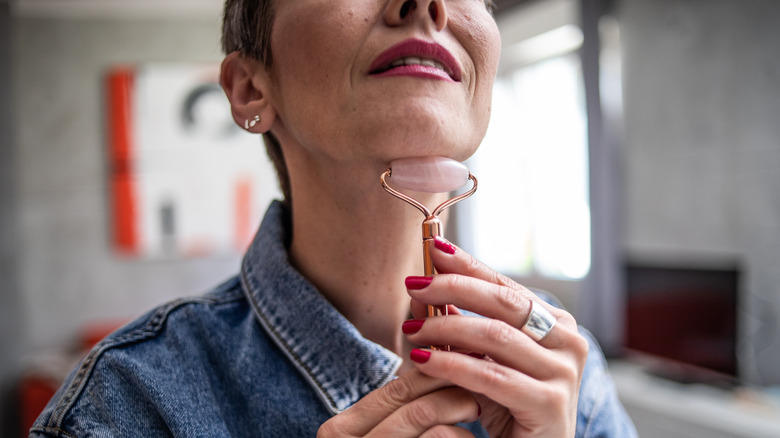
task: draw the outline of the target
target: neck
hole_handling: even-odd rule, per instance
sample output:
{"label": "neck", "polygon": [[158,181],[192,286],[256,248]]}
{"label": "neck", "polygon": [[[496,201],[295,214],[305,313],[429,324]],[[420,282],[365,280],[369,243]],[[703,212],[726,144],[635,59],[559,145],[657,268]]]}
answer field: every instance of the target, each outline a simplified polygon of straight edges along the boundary
{"label": "neck", "polygon": [[[379,175],[384,169],[381,164],[353,164],[339,168],[339,164],[308,166],[305,172],[292,172],[292,216],[293,228],[291,255],[294,264],[347,319],[367,338],[405,357],[409,348],[400,328],[403,321],[409,318],[409,298],[404,285],[405,276],[423,274],[421,224],[424,218],[418,210],[384,191],[379,182]],[[429,196],[421,201],[428,205],[440,200],[441,196]],[[288,165],[298,166],[302,164],[288,161]],[[326,175],[317,169],[326,169]]]}

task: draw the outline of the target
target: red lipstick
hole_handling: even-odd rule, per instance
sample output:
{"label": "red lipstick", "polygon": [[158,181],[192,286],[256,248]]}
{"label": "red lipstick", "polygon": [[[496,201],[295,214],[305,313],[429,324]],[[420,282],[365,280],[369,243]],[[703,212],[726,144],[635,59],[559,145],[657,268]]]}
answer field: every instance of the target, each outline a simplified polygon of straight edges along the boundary
{"label": "red lipstick", "polygon": [[418,39],[408,39],[393,46],[378,55],[371,65],[369,73],[375,76],[410,76],[453,81],[458,83],[461,79],[461,69],[459,64],[452,54],[442,46],[438,44]]}

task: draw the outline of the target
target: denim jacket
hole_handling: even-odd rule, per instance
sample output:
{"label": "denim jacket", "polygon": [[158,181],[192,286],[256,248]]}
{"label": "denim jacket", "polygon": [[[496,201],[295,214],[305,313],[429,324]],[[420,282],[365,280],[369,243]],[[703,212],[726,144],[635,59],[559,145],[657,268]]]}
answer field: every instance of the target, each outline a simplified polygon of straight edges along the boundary
{"label": "denim jacket", "polygon": [[[225,436],[292,437],[314,436],[320,424],[394,378],[403,359],[365,338],[289,263],[286,244],[289,222],[285,208],[278,202],[270,206],[259,232],[244,259],[241,274],[202,296],[176,300],[155,309],[100,341],[72,372],[31,429],[30,437],[221,437]],[[634,428],[618,400],[603,357],[593,338],[584,333],[592,343],[580,391],[576,437],[635,437]],[[478,422],[464,425],[478,436],[487,436]]]}

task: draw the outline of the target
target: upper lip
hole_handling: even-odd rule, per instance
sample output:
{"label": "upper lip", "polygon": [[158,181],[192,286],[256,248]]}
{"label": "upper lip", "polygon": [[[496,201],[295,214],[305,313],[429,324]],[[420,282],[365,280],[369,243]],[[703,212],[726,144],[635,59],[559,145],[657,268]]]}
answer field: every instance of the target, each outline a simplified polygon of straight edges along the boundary
{"label": "upper lip", "polygon": [[458,62],[449,51],[439,44],[417,39],[408,39],[393,46],[379,54],[372,63],[369,70],[370,73],[380,73],[391,68],[394,62],[410,57],[415,57],[424,60],[429,60],[434,62],[438,68],[443,68],[446,73],[455,81],[461,81],[461,70]]}

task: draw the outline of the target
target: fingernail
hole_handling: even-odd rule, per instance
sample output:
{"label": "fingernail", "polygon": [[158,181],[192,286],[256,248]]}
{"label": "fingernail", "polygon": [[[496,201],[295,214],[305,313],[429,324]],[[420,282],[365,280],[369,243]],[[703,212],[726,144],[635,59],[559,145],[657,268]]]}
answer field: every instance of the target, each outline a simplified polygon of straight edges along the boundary
{"label": "fingernail", "polygon": [[430,351],[419,349],[413,349],[410,354],[410,358],[415,362],[420,363],[424,363],[428,361],[431,355]]}
{"label": "fingernail", "polygon": [[405,321],[402,325],[402,330],[404,334],[413,334],[418,332],[421,328],[425,320],[419,319],[409,320]]}
{"label": "fingernail", "polygon": [[439,250],[447,254],[454,254],[456,250],[455,246],[450,243],[446,240],[440,236],[436,236],[434,239],[434,246]]}
{"label": "fingernail", "polygon": [[410,276],[405,279],[405,284],[408,289],[413,290],[417,290],[422,289],[428,286],[432,281],[433,277],[423,276]]}

